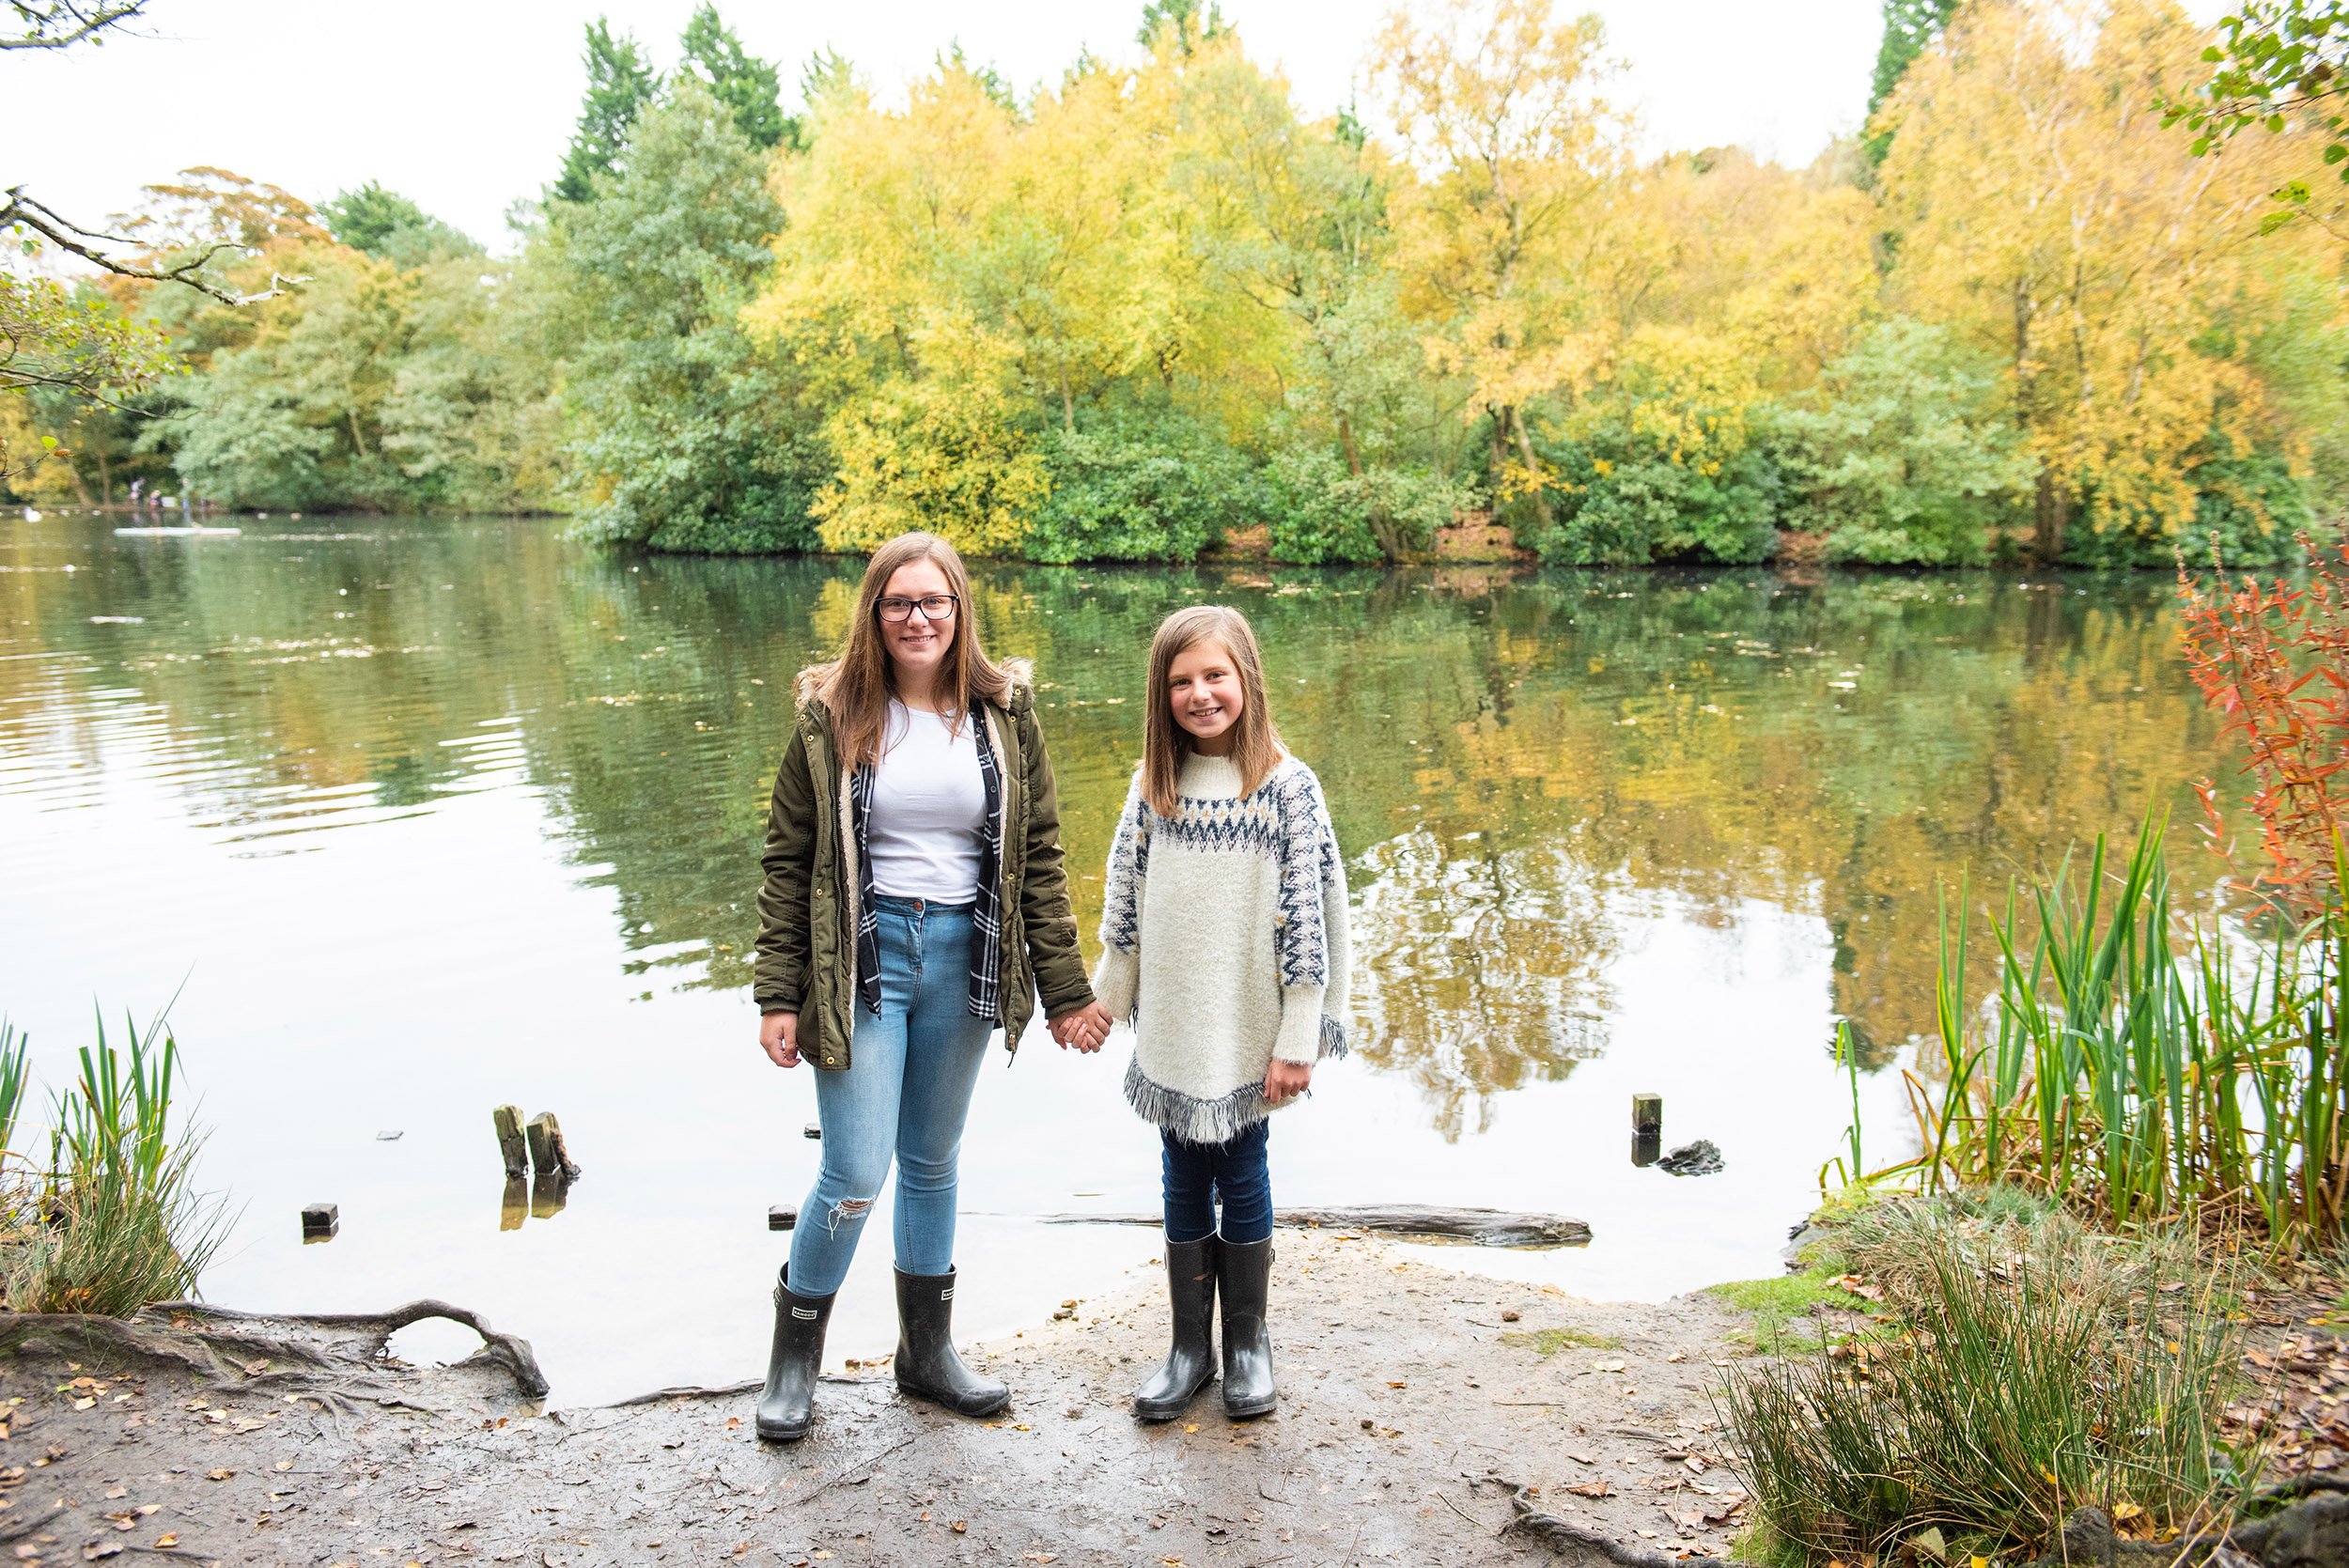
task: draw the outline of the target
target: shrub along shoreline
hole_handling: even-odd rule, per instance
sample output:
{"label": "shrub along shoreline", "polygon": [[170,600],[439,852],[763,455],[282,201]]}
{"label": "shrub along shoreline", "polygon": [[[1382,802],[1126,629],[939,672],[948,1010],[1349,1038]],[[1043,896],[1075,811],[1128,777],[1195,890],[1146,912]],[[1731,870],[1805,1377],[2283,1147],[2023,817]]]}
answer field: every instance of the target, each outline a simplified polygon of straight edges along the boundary
{"label": "shrub along shoreline", "polygon": [[588,29],[578,134],[502,256],[373,183],[315,203],[257,178],[202,167],[151,187],[126,224],[169,263],[202,256],[236,304],[121,277],[74,302],[189,371],[99,402],[38,380],[0,397],[0,501],[114,504],[132,485],[241,509],[564,510],[586,536],[675,551],[861,551],[911,525],[936,529],[967,551],[1047,561],[1186,561],[1255,525],[1276,561],[1406,560],[1464,513],[1491,511],[1548,564],[1750,564],[1788,553],[1868,565],[2167,565],[2181,539],[2249,564],[2286,557],[2294,531],[2349,498],[2349,325],[2325,212],[2272,224],[2276,192],[2318,187],[2313,136],[2243,135],[2209,159],[2163,116],[2162,95],[2208,77],[2217,35],[2154,0],[2117,0],[2093,20],[2027,7],[1890,1],[1867,130],[1793,169],[1724,147],[1643,157],[1618,109],[1603,29],[1544,0],[1397,10],[1363,62],[1388,136],[1352,111],[1310,112],[1212,6],[1150,0],[1130,48],[1078,54],[1059,79],[1023,89],[951,48],[898,101],[830,52],[810,59],[786,107],[781,72],[700,5],[666,73],[601,21]]}

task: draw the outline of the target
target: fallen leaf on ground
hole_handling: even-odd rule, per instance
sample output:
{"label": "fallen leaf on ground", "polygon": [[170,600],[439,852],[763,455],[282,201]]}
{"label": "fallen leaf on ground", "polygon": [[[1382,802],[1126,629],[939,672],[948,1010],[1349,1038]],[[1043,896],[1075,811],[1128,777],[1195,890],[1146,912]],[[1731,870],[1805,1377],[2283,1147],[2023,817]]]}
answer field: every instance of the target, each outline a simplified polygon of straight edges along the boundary
{"label": "fallen leaf on ground", "polygon": [[1564,1490],[1574,1495],[1590,1498],[1602,1498],[1615,1495],[1610,1483],[1603,1478],[1593,1482],[1566,1486]]}

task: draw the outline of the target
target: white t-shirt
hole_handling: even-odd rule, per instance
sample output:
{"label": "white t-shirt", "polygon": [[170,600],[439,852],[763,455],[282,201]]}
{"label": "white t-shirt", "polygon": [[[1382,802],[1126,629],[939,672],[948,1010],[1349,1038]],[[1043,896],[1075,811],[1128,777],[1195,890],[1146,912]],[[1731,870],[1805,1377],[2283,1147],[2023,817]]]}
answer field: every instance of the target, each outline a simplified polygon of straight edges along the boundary
{"label": "white t-shirt", "polygon": [[941,715],[891,700],[867,827],[867,846],[876,893],[959,905],[975,900],[984,836],[985,793],[972,725],[984,720],[967,715],[952,737]]}

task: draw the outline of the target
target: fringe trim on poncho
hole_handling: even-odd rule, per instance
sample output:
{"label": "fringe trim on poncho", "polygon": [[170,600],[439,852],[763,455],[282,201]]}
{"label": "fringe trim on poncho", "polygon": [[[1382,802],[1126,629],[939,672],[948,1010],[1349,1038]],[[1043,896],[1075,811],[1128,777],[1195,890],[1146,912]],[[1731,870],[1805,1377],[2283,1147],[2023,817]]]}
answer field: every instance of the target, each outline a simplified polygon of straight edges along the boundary
{"label": "fringe trim on poncho", "polygon": [[[1129,1062],[1123,1088],[1129,1106],[1143,1119],[1184,1141],[1202,1145],[1227,1142],[1247,1126],[1269,1115],[1275,1108],[1265,1103],[1261,1081],[1248,1083],[1217,1099],[1201,1099],[1166,1087],[1144,1075],[1137,1053]],[[1320,1056],[1322,1060],[1346,1056],[1350,1048],[1343,1024],[1327,1013],[1320,1018]]]}

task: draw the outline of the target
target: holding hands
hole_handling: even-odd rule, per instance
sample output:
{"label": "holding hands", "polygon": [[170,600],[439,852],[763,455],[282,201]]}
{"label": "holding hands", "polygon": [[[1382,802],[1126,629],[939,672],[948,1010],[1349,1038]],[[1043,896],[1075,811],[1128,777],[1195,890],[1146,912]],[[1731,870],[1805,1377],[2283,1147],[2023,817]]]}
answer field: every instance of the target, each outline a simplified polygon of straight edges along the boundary
{"label": "holding hands", "polygon": [[1097,1052],[1111,1032],[1113,1021],[1107,1010],[1097,1001],[1048,1019],[1048,1030],[1064,1050],[1072,1048],[1083,1053]]}

